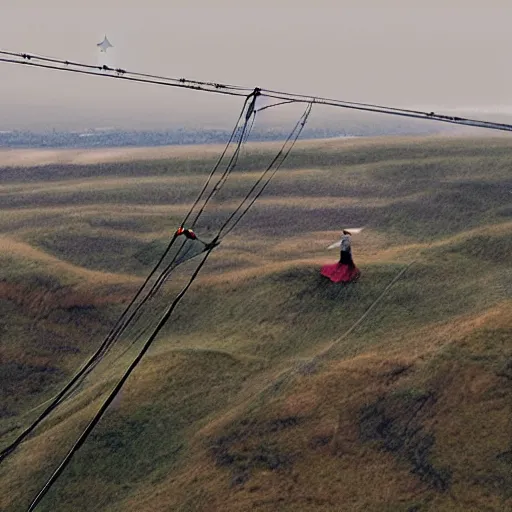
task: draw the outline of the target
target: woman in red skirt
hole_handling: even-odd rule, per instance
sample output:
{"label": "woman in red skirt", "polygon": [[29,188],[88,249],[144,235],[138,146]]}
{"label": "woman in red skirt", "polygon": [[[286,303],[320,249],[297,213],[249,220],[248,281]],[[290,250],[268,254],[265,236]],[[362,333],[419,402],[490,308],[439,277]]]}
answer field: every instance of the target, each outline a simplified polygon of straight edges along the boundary
{"label": "woman in red skirt", "polygon": [[340,243],[340,259],[338,263],[330,265],[326,265],[322,267],[321,272],[322,275],[328,278],[332,281],[338,283],[340,282],[345,283],[356,281],[360,276],[360,272],[353,262],[351,250],[351,233],[344,229],[343,232]]}

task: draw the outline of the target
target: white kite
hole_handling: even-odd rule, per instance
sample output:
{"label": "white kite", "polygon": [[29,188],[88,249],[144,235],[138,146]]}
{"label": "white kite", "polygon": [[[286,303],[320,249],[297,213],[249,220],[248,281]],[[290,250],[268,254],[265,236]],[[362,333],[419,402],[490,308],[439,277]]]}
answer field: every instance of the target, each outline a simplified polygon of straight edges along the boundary
{"label": "white kite", "polygon": [[100,43],[97,44],[97,45],[100,49],[101,52],[105,52],[109,49],[107,48],[112,48],[113,46],[108,40],[105,34],[104,40]]}
{"label": "white kite", "polygon": [[[351,234],[357,234],[361,232],[365,228],[363,227],[359,228],[347,228],[343,230],[348,232]],[[340,241],[334,243],[327,247],[328,250],[332,249],[339,248],[341,243],[341,239]]]}

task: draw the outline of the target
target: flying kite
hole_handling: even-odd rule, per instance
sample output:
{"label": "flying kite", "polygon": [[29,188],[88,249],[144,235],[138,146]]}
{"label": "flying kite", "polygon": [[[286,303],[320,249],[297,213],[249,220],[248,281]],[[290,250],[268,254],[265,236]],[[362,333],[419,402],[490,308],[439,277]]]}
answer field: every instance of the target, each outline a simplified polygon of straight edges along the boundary
{"label": "flying kite", "polygon": [[105,34],[104,40],[100,43],[97,44],[97,45],[100,49],[101,52],[105,52],[106,54],[107,49],[112,47],[114,46],[110,43]]}

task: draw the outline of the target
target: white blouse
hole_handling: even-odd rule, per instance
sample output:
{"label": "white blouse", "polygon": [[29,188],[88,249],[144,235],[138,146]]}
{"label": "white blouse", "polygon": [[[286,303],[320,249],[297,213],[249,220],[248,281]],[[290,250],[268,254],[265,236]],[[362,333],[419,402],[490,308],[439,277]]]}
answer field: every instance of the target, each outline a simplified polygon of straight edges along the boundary
{"label": "white blouse", "polygon": [[340,245],[341,251],[347,252],[351,252],[351,240],[350,235],[342,235]]}

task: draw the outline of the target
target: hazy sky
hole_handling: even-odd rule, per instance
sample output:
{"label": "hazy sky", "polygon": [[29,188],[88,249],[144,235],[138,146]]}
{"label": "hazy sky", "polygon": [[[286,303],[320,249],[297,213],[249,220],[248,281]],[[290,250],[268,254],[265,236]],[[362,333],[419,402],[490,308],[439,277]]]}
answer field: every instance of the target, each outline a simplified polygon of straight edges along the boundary
{"label": "hazy sky", "polygon": [[[0,48],[120,67],[133,71],[287,90],[291,92],[328,96],[346,100],[430,108],[512,109],[512,2],[456,0],[362,1],[328,0],[281,0],[252,2],[152,0],[0,0]],[[73,128],[119,126],[147,128],[182,124],[229,125],[241,103],[239,99],[90,77],[0,63],[0,129],[40,127]],[[114,46],[105,57],[96,46],[105,33]]]}

